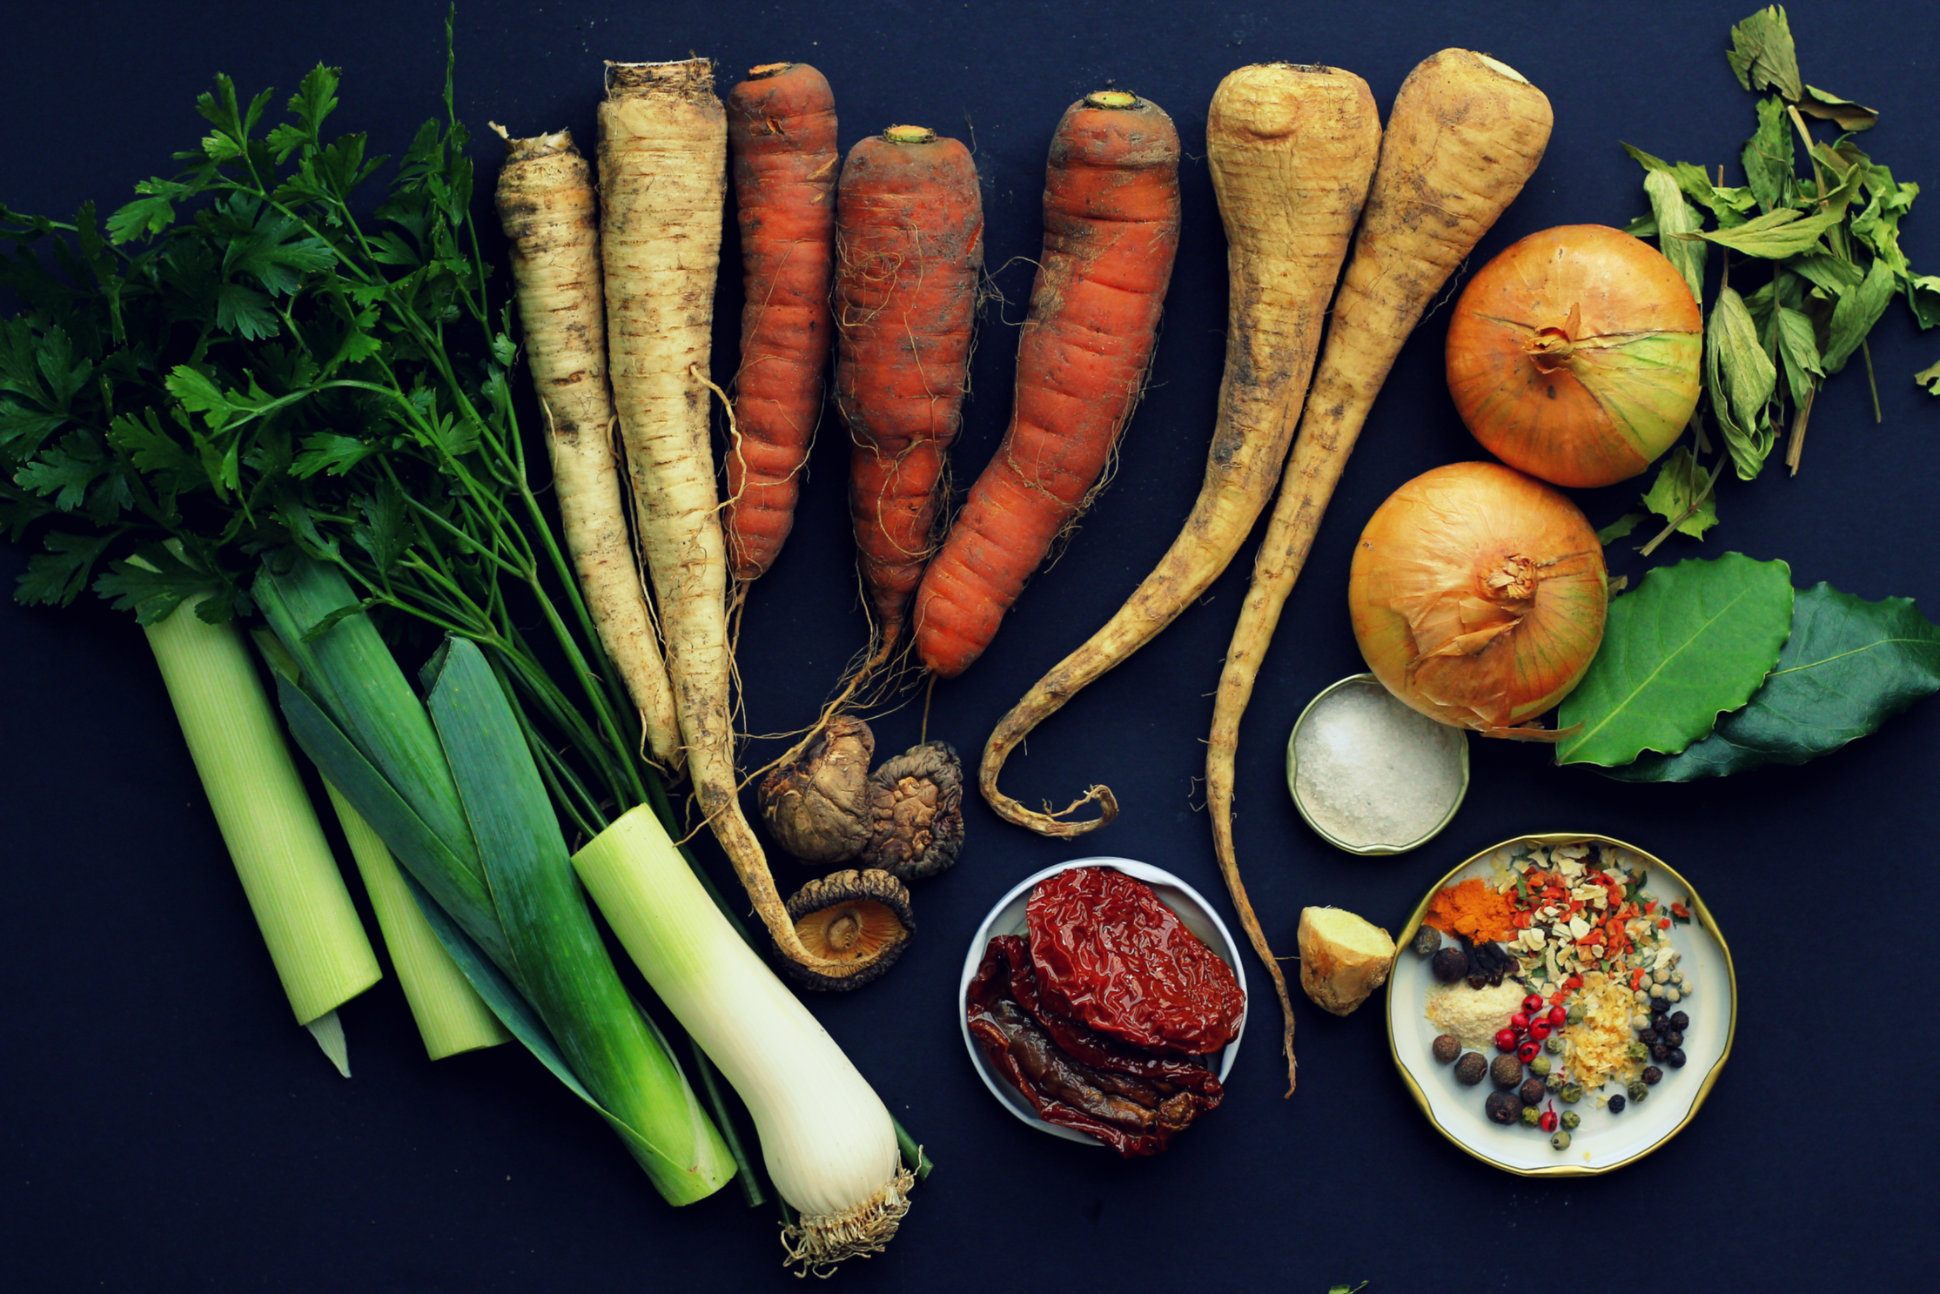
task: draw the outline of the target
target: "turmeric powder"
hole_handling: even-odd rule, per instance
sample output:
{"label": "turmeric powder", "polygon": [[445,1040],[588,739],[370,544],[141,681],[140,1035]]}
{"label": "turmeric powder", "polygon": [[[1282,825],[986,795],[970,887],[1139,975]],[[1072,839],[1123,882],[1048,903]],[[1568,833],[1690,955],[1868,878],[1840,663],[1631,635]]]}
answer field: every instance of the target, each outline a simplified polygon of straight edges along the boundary
{"label": "turmeric powder", "polygon": [[1499,942],[1514,934],[1513,920],[1516,904],[1512,895],[1492,888],[1482,878],[1473,878],[1440,890],[1430,900],[1423,922],[1443,932],[1463,935],[1476,942]]}

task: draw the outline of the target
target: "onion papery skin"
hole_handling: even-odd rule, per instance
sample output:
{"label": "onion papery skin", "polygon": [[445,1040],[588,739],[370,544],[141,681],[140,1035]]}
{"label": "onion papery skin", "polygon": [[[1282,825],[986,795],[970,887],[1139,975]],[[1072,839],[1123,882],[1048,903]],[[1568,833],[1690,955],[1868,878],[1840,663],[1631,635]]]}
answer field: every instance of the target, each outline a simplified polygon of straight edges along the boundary
{"label": "onion papery skin", "polygon": [[1607,581],[1601,545],[1582,511],[1559,491],[1499,464],[1476,462],[1437,467],[1402,486],[1372,515],[1355,550],[1349,581],[1349,609],[1355,636],[1370,670],[1402,702],[1441,722],[1500,736],[1554,737],[1531,722],[1557,704],[1580,681],[1601,641],[1607,606]]}
{"label": "onion papery skin", "polygon": [[1533,234],[1508,247],[1477,274],[1459,299],[1447,333],[1446,364],[1450,393],[1466,425],[1487,450],[1514,468],[1570,489],[1600,487],[1637,476],[1675,441],[1694,411],[1701,385],[1702,321],[1699,308],[1679,271],[1655,248],[1621,231],[1598,225],[1561,226]]}

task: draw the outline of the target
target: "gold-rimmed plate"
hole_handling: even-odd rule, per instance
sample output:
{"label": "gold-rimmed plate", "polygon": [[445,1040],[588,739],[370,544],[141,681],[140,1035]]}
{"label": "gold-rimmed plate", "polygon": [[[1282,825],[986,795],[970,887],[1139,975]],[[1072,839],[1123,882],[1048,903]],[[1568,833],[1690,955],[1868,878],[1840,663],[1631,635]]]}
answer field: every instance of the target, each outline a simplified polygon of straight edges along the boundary
{"label": "gold-rimmed plate", "polygon": [[[1467,1154],[1506,1171],[1525,1176],[1583,1176],[1612,1171],[1647,1155],[1673,1138],[1695,1115],[1712,1089],[1730,1052],[1736,1024],[1736,987],[1731,955],[1710,910],[1681,874],[1649,852],[1609,837],[1579,832],[1521,836],[1475,853],[1436,882],[1417,905],[1396,942],[1400,949],[1386,996],[1390,1050],[1404,1082],[1433,1125]],[[1432,896],[1444,886],[1493,873],[1519,845],[1558,846],[1587,841],[1618,852],[1619,860],[1646,873],[1644,897],[1689,902],[1692,920],[1672,927],[1670,943],[1679,953],[1691,994],[1677,1005],[1691,1018],[1682,1045],[1688,1061],[1680,1070],[1662,1066],[1665,1076],[1644,1099],[1615,1114],[1595,1098],[1619,1090],[1613,1085],[1570,1106],[1557,1101],[1556,1110],[1575,1109],[1582,1119],[1566,1150],[1553,1150],[1549,1136],[1532,1127],[1491,1124],[1483,1110],[1490,1082],[1467,1088],[1456,1081],[1452,1066],[1435,1062],[1431,1046],[1438,1031],[1425,1015],[1427,994],[1435,982],[1426,959],[1410,948]]]}

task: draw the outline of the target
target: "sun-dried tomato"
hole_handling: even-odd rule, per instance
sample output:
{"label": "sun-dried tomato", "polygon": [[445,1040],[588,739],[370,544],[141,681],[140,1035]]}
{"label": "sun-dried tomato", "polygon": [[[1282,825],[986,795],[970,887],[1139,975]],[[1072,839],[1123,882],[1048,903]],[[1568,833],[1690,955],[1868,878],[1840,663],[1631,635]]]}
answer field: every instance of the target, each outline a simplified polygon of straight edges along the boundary
{"label": "sun-dried tomato", "polygon": [[1218,1051],[1236,1037],[1244,1011],[1244,996],[1230,967],[1191,932],[1147,884],[1107,866],[1070,868],[1039,884],[1026,904],[1031,960],[1047,1006],[1102,1033],[1145,1049],[1201,1055]]}
{"label": "sun-dried tomato", "polygon": [[1025,939],[1016,935],[993,939],[967,994],[967,1015],[970,1031],[990,1061],[1046,1121],[1094,1136],[1127,1158],[1155,1154],[1198,1116],[1218,1105],[1224,1092],[1217,1077],[1199,1060],[1138,1054],[1046,1009],[1038,992]]}

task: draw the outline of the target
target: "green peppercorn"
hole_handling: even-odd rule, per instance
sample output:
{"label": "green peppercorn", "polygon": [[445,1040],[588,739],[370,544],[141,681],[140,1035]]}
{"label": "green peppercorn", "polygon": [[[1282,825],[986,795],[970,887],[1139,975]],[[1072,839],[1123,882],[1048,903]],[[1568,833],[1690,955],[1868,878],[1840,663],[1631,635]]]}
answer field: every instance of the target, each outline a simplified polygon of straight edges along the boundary
{"label": "green peppercorn", "polygon": [[1567,1080],[1561,1071],[1556,1071],[1545,1078],[1545,1088],[1552,1093],[1560,1092],[1563,1087],[1567,1085]]}
{"label": "green peppercorn", "polygon": [[1576,1110],[1567,1110],[1561,1113],[1561,1123],[1563,1128],[1567,1130],[1573,1130],[1580,1126],[1581,1117]]}
{"label": "green peppercorn", "polygon": [[1552,1065],[1547,1055],[1540,1054],[1528,1064],[1528,1070],[1533,1074],[1542,1078],[1547,1078],[1551,1071]]}
{"label": "green peppercorn", "polygon": [[1543,1042],[1544,1050],[1554,1055],[1561,1055],[1564,1049],[1564,1041],[1560,1035],[1553,1034]]}
{"label": "green peppercorn", "polygon": [[1571,1142],[1571,1133],[1565,1129],[1558,1129],[1550,1139],[1550,1144],[1557,1151],[1567,1150]]}
{"label": "green peppercorn", "polygon": [[1534,1105],[1525,1104],[1522,1109],[1521,1120],[1525,1125],[1534,1127],[1540,1123],[1541,1111]]}
{"label": "green peppercorn", "polygon": [[1574,1025],[1582,1023],[1584,1016],[1584,1011],[1581,1004],[1569,1006],[1566,1015],[1567,1024]]}
{"label": "green peppercorn", "polygon": [[1651,1054],[1650,1049],[1646,1044],[1640,1041],[1636,1041],[1629,1044],[1627,1048],[1627,1056],[1633,1060],[1643,1060]]}
{"label": "green peppercorn", "polygon": [[1567,1104],[1574,1104],[1582,1099],[1583,1091],[1580,1085],[1573,1083],[1567,1083],[1558,1093],[1558,1098]]}
{"label": "green peppercorn", "polygon": [[1630,1082],[1627,1086],[1627,1091],[1631,1102],[1640,1103],[1646,1098],[1649,1092],[1649,1086],[1639,1079]]}

